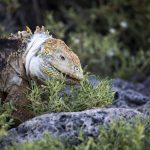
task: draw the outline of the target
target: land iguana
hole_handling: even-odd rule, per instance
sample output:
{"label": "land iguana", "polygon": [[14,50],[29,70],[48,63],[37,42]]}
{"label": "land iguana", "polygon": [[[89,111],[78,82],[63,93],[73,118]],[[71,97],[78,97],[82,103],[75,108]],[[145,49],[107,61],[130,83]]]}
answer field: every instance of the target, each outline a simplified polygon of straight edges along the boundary
{"label": "land iguana", "polygon": [[26,91],[29,86],[30,81],[33,80],[37,82],[37,83],[41,83],[50,78],[61,78],[63,73],[65,77],[65,82],[71,84],[69,83],[74,83],[78,82],[83,79],[83,72],[81,66],[80,61],[78,57],[62,40],[53,38],[42,26],[41,28],[37,26],[34,33],[27,27],[26,31],[20,31],[16,34],[12,34],[7,38],[1,38],[0,41],[0,97],[3,101],[10,101],[10,100],[14,101],[16,109],[13,111],[13,115],[17,118],[22,122],[32,117],[33,117],[33,113],[25,109],[26,104],[28,103],[28,99],[26,95]]}

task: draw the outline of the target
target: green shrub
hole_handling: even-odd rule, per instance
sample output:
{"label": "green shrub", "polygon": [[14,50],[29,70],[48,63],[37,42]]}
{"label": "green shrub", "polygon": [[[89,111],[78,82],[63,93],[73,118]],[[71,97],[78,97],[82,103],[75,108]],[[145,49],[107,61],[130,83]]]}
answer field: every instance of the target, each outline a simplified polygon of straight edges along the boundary
{"label": "green shrub", "polygon": [[[70,5],[72,6],[69,10],[67,6],[62,6],[63,13],[67,19],[65,23],[58,14],[51,15],[50,20],[48,14],[45,22],[47,29],[52,29],[51,32],[56,34],[58,38],[64,38],[73,50],[77,53],[81,60],[83,67],[87,65],[88,71],[96,73],[102,76],[111,76],[116,77],[131,78],[136,76],[136,79],[144,79],[150,72],[149,67],[150,63],[149,59],[150,55],[149,50],[149,38],[148,34],[150,30],[144,30],[146,25],[148,29],[147,23],[149,19],[149,4],[147,0],[142,3],[142,4],[138,1],[128,1],[117,0],[113,1],[103,2],[97,4],[97,2],[82,3],[74,2],[77,5]],[[59,31],[63,31],[64,35]],[[55,28],[56,24],[57,30]],[[125,10],[128,9],[128,11]],[[58,25],[61,24],[61,26]],[[54,25],[54,31],[53,30]]]}
{"label": "green shrub", "polygon": [[102,126],[100,126],[100,130],[99,128],[100,133],[96,139],[89,137],[85,140],[85,137],[80,138],[81,142],[82,143],[77,146],[76,145],[76,150],[88,149],[93,150],[135,150],[148,149],[150,142],[146,142],[150,139],[150,135],[146,134],[145,133],[144,129],[144,125],[141,121],[137,120],[132,122],[134,123],[129,123],[124,121],[118,120],[116,120],[108,125]]}
{"label": "green shrub", "polygon": [[[53,112],[70,111],[68,112],[75,111],[81,111],[87,109],[89,109],[95,107],[104,107],[108,105],[112,104],[114,93],[112,90],[110,83],[105,79],[101,80],[99,84],[94,88],[93,87],[86,78],[81,82],[81,87],[80,85],[77,89],[73,86],[71,87],[70,94],[65,93],[65,86],[64,81],[60,81],[57,79],[52,79],[48,81],[46,81],[46,85],[38,86],[34,83],[32,85],[31,90],[29,94],[29,98],[31,102],[31,108],[34,112],[35,114],[39,114],[47,112]],[[63,92],[63,96],[59,96],[62,94]]]}
{"label": "green shrub", "polygon": [[51,136],[47,134],[45,134],[43,138],[44,139],[39,140],[34,142],[17,145],[13,147],[8,147],[4,149],[6,150],[21,150],[19,149],[24,150],[65,150],[65,147],[62,141]]}
{"label": "green shrub", "polygon": [[47,15],[45,23],[48,24],[50,23],[49,27],[48,25],[47,28],[50,32],[51,34],[57,36],[55,37],[64,38],[65,30],[65,24],[64,26],[63,22],[59,21],[56,21],[53,16],[53,13],[47,13]]}
{"label": "green shrub", "polygon": [[102,76],[107,76],[109,73],[109,76],[115,77],[130,78],[136,75],[136,76],[141,78],[145,78],[145,75],[149,72],[150,58],[149,60],[150,54],[149,50],[145,52],[142,50],[137,51],[137,54],[133,55],[132,55],[130,51],[124,47],[122,47],[122,43],[119,43],[117,38],[117,34],[110,34],[106,36],[101,36],[95,33],[82,32],[80,33],[76,33],[70,34],[70,45],[77,53],[80,57],[83,66],[88,65],[88,69],[92,72],[94,72],[101,75]]}
{"label": "green shrub", "polygon": [[0,99],[0,138],[4,135],[5,135],[8,133],[6,132],[7,130],[10,126],[11,125],[13,124],[13,120],[11,116],[11,113],[14,108],[12,102],[9,102],[2,104],[2,102]]}

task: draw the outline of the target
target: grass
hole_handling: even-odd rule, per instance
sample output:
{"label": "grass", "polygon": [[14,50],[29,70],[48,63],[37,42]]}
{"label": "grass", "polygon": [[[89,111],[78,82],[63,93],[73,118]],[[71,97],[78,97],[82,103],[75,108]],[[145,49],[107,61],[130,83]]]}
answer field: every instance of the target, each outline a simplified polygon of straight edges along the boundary
{"label": "grass", "polygon": [[48,81],[47,80],[45,85],[37,86],[33,81],[29,95],[29,98],[31,102],[31,106],[30,107],[31,109],[36,115],[45,113],[46,112],[67,112],[80,111],[96,107],[104,107],[112,104],[113,99],[114,97],[114,93],[111,86],[109,81],[105,79],[101,80],[97,86],[93,87],[89,82],[87,78],[86,76],[85,78],[81,83],[81,85],[77,87],[71,86],[70,89],[70,93],[66,93],[64,81],[59,81],[55,79],[52,79]]}
{"label": "grass", "polygon": [[56,138],[52,136],[47,133],[44,136],[41,140],[35,141],[31,143],[26,143],[17,145],[13,147],[7,147],[6,150],[21,150],[19,149],[26,150],[76,150],[140,150],[145,149],[143,150],[148,150],[150,145],[150,134],[146,134],[145,132],[145,128],[143,123],[137,119],[130,123],[126,122],[122,120],[117,120],[107,125],[99,127],[99,134],[97,138],[89,137],[85,137],[83,133],[81,131],[76,140],[79,142],[73,143],[71,142],[66,140],[64,141],[60,139]]}

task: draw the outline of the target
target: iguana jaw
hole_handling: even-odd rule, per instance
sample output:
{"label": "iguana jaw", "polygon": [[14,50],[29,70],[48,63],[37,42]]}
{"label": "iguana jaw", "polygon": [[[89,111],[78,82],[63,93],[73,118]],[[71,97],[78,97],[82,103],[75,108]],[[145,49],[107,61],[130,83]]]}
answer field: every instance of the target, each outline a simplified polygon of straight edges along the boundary
{"label": "iguana jaw", "polygon": [[42,68],[42,70],[47,77],[45,78],[50,78],[54,77],[59,79],[63,79],[61,78],[65,79],[66,84],[67,83],[73,83],[71,84],[78,83],[83,79],[83,72],[81,67],[80,70],[81,71],[78,75],[78,73],[74,73],[72,75],[70,70],[70,73],[69,70],[67,74],[67,72],[68,68],[67,70],[63,70],[61,67],[60,70],[58,66],[53,67],[55,66],[53,65],[52,64],[47,66],[45,63]]}

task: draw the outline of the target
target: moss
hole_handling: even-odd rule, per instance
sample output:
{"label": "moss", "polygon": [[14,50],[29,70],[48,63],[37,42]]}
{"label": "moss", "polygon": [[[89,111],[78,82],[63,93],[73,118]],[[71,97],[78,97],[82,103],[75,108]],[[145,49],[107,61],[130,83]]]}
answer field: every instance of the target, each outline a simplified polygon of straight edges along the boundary
{"label": "moss", "polygon": [[29,94],[29,98],[31,102],[31,108],[34,112],[36,114],[41,114],[47,112],[55,112],[70,111],[68,112],[75,111],[81,111],[87,109],[89,109],[95,107],[104,107],[112,104],[113,99],[114,97],[114,93],[112,89],[109,81],[105,79],[101,80],[99,84],[95,87],[93,89],[93,87],[89,82],[86,76],[85,78],[81,83],[81,85],[77,88],[73,86],[71,87],[70,92],[68,95],[67,92],[66,94],[64,81],[59,81],[58,79],[54,79],[54,78],[46,82],[46,85],[39,86],[39,87],[34,83],[33,82],[32,87]]}

